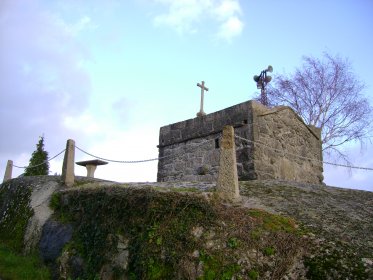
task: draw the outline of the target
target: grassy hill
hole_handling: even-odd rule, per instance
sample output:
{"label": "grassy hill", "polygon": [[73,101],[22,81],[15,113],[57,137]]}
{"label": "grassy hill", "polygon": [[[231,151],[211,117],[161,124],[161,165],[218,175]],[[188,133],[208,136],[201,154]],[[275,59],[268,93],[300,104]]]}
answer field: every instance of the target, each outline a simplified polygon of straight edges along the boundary
{"label": "grassy hill", "polygon": [[[33,217],[44,215],[41,205],[47,203],[54,212],[43,225],[31,254],[34,259],[36,252],[50,268],[54,277],[81,279],[373,279],[373,193],[361,191],[276,181],[260,181],[240,182],[240,191],[243,198],[242,203],[232,204],[220,201],[214,190],[213,184],[199,183],[158,183],[124,184],[79,178],[73,188],[65,189],[56,176],[40,176],[12,180],[0,186],[0,244],[12,253],[25,251],[25,235]],[[52,185],[54,191],[42,200],[35,195],[50,190]],[[5,276],[0,265],[0,276]]]}

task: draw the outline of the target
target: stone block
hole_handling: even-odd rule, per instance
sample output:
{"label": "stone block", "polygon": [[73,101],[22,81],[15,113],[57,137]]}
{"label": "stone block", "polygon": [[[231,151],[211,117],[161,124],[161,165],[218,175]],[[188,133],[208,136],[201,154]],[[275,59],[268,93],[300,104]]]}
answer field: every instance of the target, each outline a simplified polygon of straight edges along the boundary
{"label": "stone block", "polygon": [[223,134],[220,152],[220,165],[217,184],[217,191],[220,197],[228,200],[235,201],[240,200],[239,190],[238,183],[238,179],[235,147],[234,128],[231,126],[226,126],[223,130]]}
{"label": "stone block", "polygon": [[4,174],[3,183],[11,179],[12,179],[12,174],[13,162],[12,160],[8,160],[7,162],[6,169]]}
{"label": "stone block", "polygon": [[52,220],[48,220],[44,225],[41,237],[39,244],[40,254],[42,258],[45,262],[51,262],[57,259],[57,257],[61,255],[61,252],[65,244],[71,240],[72,234],[72,226],[68,224],[61,224],[58,222]]}
{"label": "stone block", "polygon": [[63,164],[62,175],[62,179],[66,186],[71,186],[74,184],[75,176],[74,172],[75,158],[75,144],[74,140],[71,139],[67,140],[67,141],[64,159]]}

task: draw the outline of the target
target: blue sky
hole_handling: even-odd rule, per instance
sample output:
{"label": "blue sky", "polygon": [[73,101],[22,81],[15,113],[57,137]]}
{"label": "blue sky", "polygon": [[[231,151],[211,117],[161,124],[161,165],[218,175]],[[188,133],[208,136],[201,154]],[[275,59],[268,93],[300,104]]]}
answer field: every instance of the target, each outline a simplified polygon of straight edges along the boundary
{"label": "blue sky", "polygon": [[[0,4],[0,126],[2,133],[0,144],[0,175],[4,174],[7,159],[12,159],[16,165],[27,165],[39,136],[44,134],[47,151],[51,157],[65,148],[67,138],[74,139],[79,147],[99,156],[119,160],[135,160],[157,157],[158,127],[194,117],[199,110],[200,90],[195,84],[204,80],[209,89],[205,97],[205,112],[210,113],[251,99],[258,93],[252,77],[270,64],[274,67],[273,78],[284,72],[290,73],[300,65],[303,54],[319,57],[326,51],[349,59],[355,72],[367,87],[364,93],[373,105],[373,76],[370,70],[373,60],[373,2],[369,0],[280,1],[198,0],[160,0],[92,1],[75,0],[51,1],[2,0]],[[157,161],[136,165],[110,164],[97,168],[96,177],[120,181],[156,181]],[[373,171],[356,171],[324,166],[325,183],[335,186],[373,190]],[[357,143],[346,146],[354,165],[373,167],[373,147],[369,142],[362,151]],[[51,162],[51,173],[61,173],[62,156]],[[76,175],[85,175],[85,168],[76,166]],[[90,158],[77,151],[76,161]],[[14,169],[13,176],[21,174],[22,170]]]}

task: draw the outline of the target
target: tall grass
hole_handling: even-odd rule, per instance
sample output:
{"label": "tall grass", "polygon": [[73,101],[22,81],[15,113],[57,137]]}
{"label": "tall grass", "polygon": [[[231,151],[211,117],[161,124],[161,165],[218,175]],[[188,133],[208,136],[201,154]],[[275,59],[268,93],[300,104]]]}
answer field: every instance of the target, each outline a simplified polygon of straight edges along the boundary
{"label": "tall grass", "polygon": [[0,279],[5,280],[44,280],[51,279],[50,273],[48,269],[41,263],[40,259],[36,256],[23,256],[15,253],[10,250],[1,244],[0,245]]}

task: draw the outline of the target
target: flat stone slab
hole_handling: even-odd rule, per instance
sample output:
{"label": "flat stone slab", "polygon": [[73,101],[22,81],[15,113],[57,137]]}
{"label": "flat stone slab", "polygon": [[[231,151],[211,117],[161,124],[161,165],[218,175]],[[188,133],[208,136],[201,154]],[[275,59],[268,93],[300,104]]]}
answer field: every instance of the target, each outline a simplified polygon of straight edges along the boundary
{"label": "flat stone slab", "polygon": [[97,160],[92,160],[84,161],[76,162],[76,164],[82,166],[93,165],[97,166],[100,165],[104,165],[108,164],[108,162],[100,160],[99,160],[95,159]]}
{"label": "flat stone slab", "polygon": [[87,170],[87,177],[93,178],[94,177],[94,173],[97,167],[97,166],[101,165],[105,165],[109,163],[108,162],[96,159],[94,160],[90,160],[86,161],[76,162],[77,165],[85,166]]}

